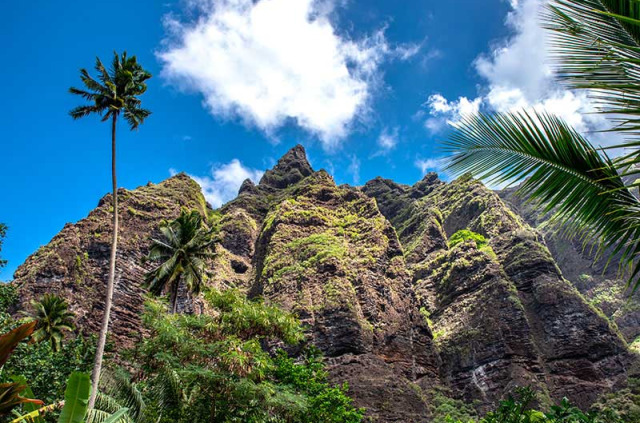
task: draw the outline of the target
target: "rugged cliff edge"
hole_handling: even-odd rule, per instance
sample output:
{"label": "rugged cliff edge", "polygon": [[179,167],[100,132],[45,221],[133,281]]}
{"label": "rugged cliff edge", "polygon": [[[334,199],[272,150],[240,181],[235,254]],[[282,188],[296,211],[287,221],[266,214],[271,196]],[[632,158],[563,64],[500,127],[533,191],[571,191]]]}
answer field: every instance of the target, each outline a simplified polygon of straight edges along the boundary
{"label": "rugged cliff edge", "polygon": [[[463,177],[447,185],[431,173],[412,187],[377,177],[360,188],[336,184],[325,171],[313,171],[306,159],[304,149],[298,145],[281,158],[257,185],[245,180],[236,199],[219,209],[222,231],[217,257],[209,270],[209,284],[219,287],[235,287],[295,312],[308,327],[308,339],[324,351],[333,381],[347,381],[357,405],[366,407],[372,419],[383,422],[428,422],[435,388],[443,387],[454,397],[475,402],[483,411],[516,385],[530,384],[539,388],[549,400],[567,396],[582,407],[591,404],[600,394],[622,387],[638,361],[613,323],[570,282],[564,279],[541,235],[479,182]],[[110,196],[106,196],[88,217],[65,228],[17,269],[14,282],[19,288],[22,304],[51,290],[67,298],[86,332],[97,331],[101,317],[108,253]],[[144,295],[143,276],[149,265],[143,261],[160,220],[176,217],[182,206],[207,209],[198,185],[186,175],[178,175],[159,184],[121,191],[122,226],[111,340],[119,347],[132,346],[141,336],[139,319]],[[461,228],[476,232],[487,238],[487,246],[468,241],[449,247],[449,238]],[[200,311],[184,293],[181,299],[182,309]]]}

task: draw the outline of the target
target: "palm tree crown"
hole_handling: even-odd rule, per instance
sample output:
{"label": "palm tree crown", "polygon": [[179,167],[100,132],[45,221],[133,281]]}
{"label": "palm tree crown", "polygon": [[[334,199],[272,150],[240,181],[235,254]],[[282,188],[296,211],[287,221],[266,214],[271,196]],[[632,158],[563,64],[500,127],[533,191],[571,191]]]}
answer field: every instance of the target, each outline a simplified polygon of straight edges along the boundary
{"label": "palm tree crown", "polygon": [[176,313],[178,288],[181,282],[185,283],[189,291],[198,294],[202,288],[206,261],[214,257],[213,247],[214,241],[211,230],[207,229],[203,222],[202,214],[195,210],[190,212],[182,210],[180,216],[171,222],[164,222],[160,227],[162,239],[153,239],[153,244],[149,256],[151,260],[160,262],[160,264],[148,273],[146,279],[152,293],[159,295],[169,286],[171,294],[171,309]]}
{"label": "palm tree crown", "polygon": [[[554,221],[564,223],[566,232],[580,233],[585,241],[596,241],[600,254],[607,250],[611,260],[615,257],[620,260],[621,269],[629,269],[629,282],[636,290],[640,285],[640,202],[630,190],[640,187],[640,179],[633,180],[631,176],[640,173],[640,42],[640,3],[636,0],[551,0],[544,18],[545,27],[551,31],[551,48],[556,60],[559,80],[573,89],[586,89],[601,113],[611,118],[612,126],[610,130],[624,133],[628,138],[620,144],[598,149],[560,119],[541,112],[500,113],[491,115],[480,113],[462,118],[444,147],[452,156],[448,168],[459,174],[469,172],[481,178],[500,183],[522,182],[519,192],[545,205],[546,211],[554,211]],[[606,150],[620,147],[626,152],[611,159]]]}
{"label": "palm tree crown", "polygon": [[32,339],[36,342],[44,342],[49,341],[53,350],[57,352],[60,350],[62,340],[64,336],[64,331],[73,331],[73,314],[68,311],[68,306],[65,300],[53,294],[46,294],[38,301],[32,299],[31,304],[33,309],[29,316],[37,321],[37,326],[32,335]]}
{"label": "palm tree crown", "polygon": [[136,129],[151,112],[141,107],[141,101],[138,97],[147,90],[146,81],[152,76],[138,64],[135,56],[128,57],[126,51],[120,56],[115,52],[111,69],[107,70],[99,58],[96,58],[95,69],[98,73],[98,80],[91,77],[86,69],[80,69],[81,79],[86,89],[70,88],[69,92],[80,96],[91,102],[91,104],[79,106],[71,110],[70,114],[75,120],[94,113],[102,116],[102,121],[106,121],[114,116],[122,113],[132,129]]}

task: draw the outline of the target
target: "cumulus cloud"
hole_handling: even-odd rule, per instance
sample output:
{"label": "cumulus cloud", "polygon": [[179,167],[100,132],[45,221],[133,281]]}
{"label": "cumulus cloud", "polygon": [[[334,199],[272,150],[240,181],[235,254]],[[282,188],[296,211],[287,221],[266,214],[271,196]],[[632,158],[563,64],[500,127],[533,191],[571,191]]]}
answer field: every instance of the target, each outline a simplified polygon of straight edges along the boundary
{"label": "cumulus cloud", "polygon": [[518,90],[522,96],[527,102],[532,103],[548,95],[553,86],[553,72],[550,66],[547,47],[548,31],[541,27],[540,17],[547,0],[525,0],[517,3],[512,3],[512,10],[507,16],[506,25],[514,31],[514,35],[501,43],[494,45],[488,55],[482,55],[475,60],[475,67],[477,71],[489,84],[490,90]]}
{"label": "cumulus cloud", "polygon": [[[252,169],[245,166],[237,159],[233,159],[228,163],[211,166],[210,174],[205,176],[198,176],[190,175],[201,187],[206,200],[216,209],[231,199],[235,198],[242,183],[245,179],[251,179],[255,184],[259,181],[264,172],[256,169]],[[176,173],[172,169],[170,173]]]}
{"label": "cumulus cloud", "polygon": [[[464,100],[476,110],[481,107],[500,112],[528,109],[551,112],[559,116],[572,125],[579,131],[585,133],[607,128],[609,123],[602,115],[593,113],[595,109],[584,91],[577,92],[569,91],[559,86],[555,81],[548,50],[548,32],[541,27],[540,17],[547,0],[510,0],[512,9],[505,22],[513,31],[513,35],[502,42],[494,45],[488,53],[477,58],[474,64],[476,70],[485,82],[481,95],[472,101],[462,97],[455,101],[449,101],[442,96],[434,95],[427,102],[430,117],[425,120],[425,126],[431,130],[438,131],[444,127],[434,118],[447,116],[447,123],[454,123],[460,115],[457,104]],[[600,142],[607,142],[602,136],[596,136]]]}
{"label": "cumulus cloud", "polygon": [[470,100],[466,97],[460,97],[456,100],[450,101],[440,94],[432,94],[427,100],[425,104],[429,112],[430,116],[425,122],[425,127],[433,132],[437,132],[443,128],[447,124],[454,124],[466,115],[478,112],[482,101],[480,97]]}
{"label": "cumulus cloud", "polygon": [[185,14],[196,18],[167,17],[165,25],[169,33],[162,50],[158,54],[163,66],[162,73],[169,81],[184,89],[202,93],[205,105],[213,115],[227,117],[239,117],[246,123],[254,125],[270,134],[288,122],[293,122],[319,137],[326,149],[335,146],[346,136],[352,123],[367,110],[367,104],[378,81],[380,64],[387,58],[407,59],[417,53],[419,46],[389,46],[384,34],[384,28],[367,37],[355,40],[339,33],[331,21],[331,2],[311,0],[191,0],[190,4],[196,6],[197,13]]}

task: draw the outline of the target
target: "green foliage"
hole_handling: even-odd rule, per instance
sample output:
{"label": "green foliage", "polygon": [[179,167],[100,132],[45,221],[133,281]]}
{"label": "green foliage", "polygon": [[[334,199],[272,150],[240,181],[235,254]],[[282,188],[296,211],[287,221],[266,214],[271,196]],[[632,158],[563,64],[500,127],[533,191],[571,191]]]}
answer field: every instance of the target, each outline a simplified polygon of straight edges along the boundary
{"label": "green foliage", "polygon": [[551,406],[550,410],[546,413],[532,408],[537,398],[535,391],[527,387],[515,388],[514,394],[508,396],[506,400],[501,401],[496,410],[487,414],[485,417],[480,420],[480,423],[631,423],[636,420],[624,420],[614,413],[607,411],[600,411],[596,410],[585,413],[578,408],[572,405],[566,398],[561,401],[560,404]]}
{"label": "green foliage", "polygon": [[15,285],[8,283],[0,283],[0,313],[8,313],[10,308],[15,305],[18,299],[18,294]]}
{"label": "green foliage", "polygon": [[481,249],[487,245],[487,240],[482,235],[466,229],[464,229],[456,232],[449,238],[448,242],[449,248],[452,248],[459,244],[463,243],[470,240],[474,241],[479,249]]}
{"label": "green foliage", "polygon": [[86,69],[80,69],[81,80],[85,88],[81,90],[72,86],[69,90],[70,94],[78,95],[89,102],[90,104],[77,107],[70,111],[71,118],[78,119],[93,114],[101,116],[103,121],[116,117],[122,113],[132,129],[136,129],[152,112],[140,107],[142,102],[138,97],[144,93],[147,88],[146,82],[152,75],[139,65],[135,56],[129,57],[126,52],[119,55],[114,52],[111,69],[107,70],[99,58],[96,58],[95,69],[98,73],[98,80],[91,77]]}
{"label": "green foliage", "polygon": [[167,314],[165,305],[155,300],[148,300],[143,320],[152,335],[140,344],[134,354],[143,363],[138,371],[144,375],[138,385],[147,403],[142,421],[179,422],[207,421],[216,422],[359,422],[362,413],[354,409],[346,393],[346,387],[332,387],[327,382],[321,361],[316,352],[307,354],[303,363],[296,363],[281,352],[274,357],[264,350],[263,345],[296,344],[302,340],[302,330],[295,317],[274,307],[248,300],[242,293],[230,290],[223,292],[214,290],[204,294],[211,311],[206,315],[189,315]]}
{"label": "green foliage", "polygon": [[57,423],[83,423],[87,411],[87,407],[91,388],[90,377],[87,373],[74,372],[70,376],[67,382],[64,398],[65,402]]}
{"label": "green foliage", "polygon": [[548,420],[542,412],[530,408],[536,397],[535,392],[529,388],[516,388],[515,395],[509,395],[507,399],[500,402],[498,408],[494,411],[487,414],[481,421],[483,423],[537,423],[556,422],[556,420]]}
{"label": "green foliage", "polygon": [[454,154],[448,167],[457,173],[470,172],[492,182],[503,183],[528,177],[519,190],[534,200],[544,201],[546,212],[555,211],[553,221],[561,220],[567,224],[564,230],[576,232],[585,229],[587,225],[593,229],[592,237],[603,237],[616,244],[621,238],[619,220],[624,218],[626,208],[637,205],[637,199],[628,191],[609,158],[602,155],[579,134],[560,119],[543,113],[527,112],[490,115],[480,114],[466,117],[446,145],[447,150]]}
{"label": "green foliage", "polygon": [[[23,383],[22,379],[17,381],[12,381],[5,383],[0,383],[0,416],[8,415],[11,411],[22,404],[35,402],[42,403],[41,401],[35,400],[22,396],[27,389],[27,385]],[[35,327],[35,322],[23,324],[7,332],[0,335],[0,370],[2,370],[5,364],[20,343],[31,335]]]}
{"label": "green foliage", "polygon": [[626,393],[616,393],[606,395],[587,412],[584,412],[572,404],[565,398],[558,405],[553,405],[546,411],[537,410],[533,407],[538,403],[537,393],[528,387],[518,387],[505,399],[499,402],[494,411],[488,412],[485,416],[478,418],[473,408],[461,401],[449,398],[443,392],[434,391],[431,402],[432,423],[439,423],[582,423],[638,423],[638,408],[640,404],[637,397],[632,398]]}
{"label": "green foliage", "polygon": [[348,388],[347,384],[340,386],[330,386],[327,381],[327,374],[324,368],[320,351],[315,348],[310,348],[305,351],[302,363],[297,362],[287,356],[285,352],[281,350],[276,354],[274,376],[280,382],[291,387],[295,391],[303,393],[307,398],[308,406],[301,418],[300,422],[355,423],[362,421],[364,409],[354,409],[352,399],[347,396]]}
{"label": "green foliage", "polygon": [[[27,420],[28,422],[33,423],[44,423],[44,421],[39,414],[39,410],[43,402],[39,400],[36,402],[26,402],[22,404],[22,411],[28,414],[33,413],[35,414],[31,420]],[[27,386],[24,390],[21,395],[26,398],[32,399],[36,398],[32,390],[28,385],[25,377],[21,375],[17,376],[13,376],[12,378],[14,382]]]}
{"label": "green foliage", "polygon": [[313,269],[316,265],[321,264],[332,258],[341,259],[347,254],[347,245],[343,237],[336,236],[330,231],[315,234],[297,239],[288,243],[283,246],[284,254],[270,255],[265,261],[263,272],[263,276],[273,273],[270,282],[276,282],[287,273],[301,274],[307,269]]}
{"label": "green foliage", "polygon": [[[66,381],[69,374],[75,371],[85,372],[90,371],[95,349],[95,342],[93,338],[86,339],[79,335],[63,344],[58,352],[54,352],[49,343],[23,343],[18,345],[13,354],[2,370],[0,381],[9,381],[12,376],[22,375],[27,380],[36,397],[48,403],[52,403],[61,399],[63,395]],[[2,331],[16,324],[15,320],[5,317]]]}
{"label": "green foliage", "polygon": [[0,416],[4,416],[8,415],[19,406],[23,404],[32,403],[36,402],[41,404],[41,401],[31,399],[23,396],[27,387],[24,383],[13,382],[11,383],[0,383]]}
{"label": "green foliage", "polygon": [[609,393],[604,395],[591,407],[593,410],[605,415],[615,416],[623,422],[640,422],[640,379],[629,378],[629,386],[614,393]]}
{"label": "green foliage", "polygon": [[492,248],[488,243],[485,237],[482,235],[466,229],[464,229],[456,232],[449,238],[448,243],[449,248],[453,248],[456,246],[466,242],[471,241],[475,242],[476,246],[478,250],[483,252],[493,259],[496,259],[496,255]]}
{"label": "green foliage", "polygon": [[188,211],[183,209],[179,217],[170,222],[163,222],[160,226],[162,240],[153,239],[153,244],[149,254],[149,260],[161,262],[147,274],[146,280],[152,293],[159,295],[169,286],[171,293],[171,306],[172,312],[176,312],[178,290],[180,283],[185,283],[189,291],[198,294],[202,288],[205,275],[205,267],[207,260],[214,259],[214,234],[217,227],[209,228],[203,220],[202,214],[196,210]]}
{"label": "green foliage", "polygon": [[462,401],[450,398],[442,390],[433,390],[430,405],[430,411],[432,415],[431,423],[472,423],[477,421],[477,414],[473,407],[467,404]]}
{"label": "green foliage", "polygon": [[210,305],[221,312],[218,317],[219,327],[222,335],[231,336],[237,336],[243,338],[278,338],[289,344],[295,344],[303,340],[303,333],[299,322],[291,315],[274,306],[263,304],[262,302],[249,300],[240,291],[228,289],[224,291],[211,290],[204,296]]}
{"label": "green foliage", "polygon": [[60,351],[63,338],[64,338],[64,331],[72,331],[74,326],[73,323],[73,314],[68,311],[68,306],[65,300],[53,294],[46,293],[40,300],[32,300],[31,305],[33,310],[26,315],[37,322],[37,326],[32,336],[33,342],[50,342],[52,350],[56,352]]}
{"label": "green foliage", "polygon": [[[612,129],[616,131],[621,131],[632,137],[626,141],[627,147],[637,146],[637,130],[640,120],[637,116],[637,112],[640,108],[640,100],[638,50],[640,46],[640,6],[636,0],[554,0],[549,2],[548,11],[545,17],[545,23],[551,34],[550,40],[551,52],[559,64],[557,72],[561,80],[572,88],[597,90],[597,95],[593,95],[593,100],[601,111],[612,117],[612,121],[616,124]],[[639,158],[636,148],[630,148],[629,158]]]}

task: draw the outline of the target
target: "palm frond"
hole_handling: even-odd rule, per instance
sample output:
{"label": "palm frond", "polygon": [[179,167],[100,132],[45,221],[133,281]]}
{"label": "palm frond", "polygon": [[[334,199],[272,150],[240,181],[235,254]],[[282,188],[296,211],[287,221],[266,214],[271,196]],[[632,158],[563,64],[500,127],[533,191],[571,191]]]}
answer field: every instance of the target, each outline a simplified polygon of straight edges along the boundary
{"label": "palm frond", "polygon": [[126,107],[124,113],[125,118],[129,124],[131,130],[137,129],[151,113],[150,111],[142,108],[137,108],[139,107],[134,108]]}
{"label": "palm frond", "polygon": [[98,76],[101,82],[106,86],[109,84],[113,85],[113,79],[103,64],[99,57],[96,57],[95,69],[98,73]]}
{"label": "palm frond", "polygon": [[[97,408],[94,408],[87,411],[85,423],[103,423],[108,421],[118,410],[113,413],[103,411]],[[119,423],[132,423],[134,420],[125,413],[116,421]]]}
{"label": "palm frond", "polygon": [[136,419],[142,414],[146,406],[142,393],[138,388],[137,384],[132,382],[129,375],[121,371],[113,374],[110,384],[112,391],[120,399],[123,406],[129,409],[129,413]]}
{"label": "palm frond", "polygon": [[167,285],[185,283],[190,291],[197,294],[202,288],[205,272],[206,260],[214,257],[214,240],[211,235],[212,231],[203,224],[203,216],[198,210],[182,210],[180,216],[170,222],[163,222],[160,227],[160,232],[164,236],[160,239],[153,239],[153,244],[148,257],[152,260],[157,260],[162,262],[145,276],[151,292],[157,295],[163,292]]}
{"label": "palm frond", "polygon": [[88,106],[80,106],[76,107],[69,112],[70,116],[74,119],[78,119],[89,115],[94,113],[101,114],[103,110],[101,110],[95,106],[91,105],[86,105]]}
{"label": "palm frond", "polygon": [[572,88],[589,90],[592,97],[604,113],[611,115],[611,121],[616,124],[610,130],[623,131],[634,137],[640,134],[640,22],[640,2],[633,0],[552,0],[544,17],[545,25],[552,33],[550,42],[552,54],[558,64],[557,75]]}
{"label": "palm frond", "polygon": [[95,69],[97,73],[97,79],[93,78],[86,69],[80,69],[80,78],[87,90],[78,89],[73,87],[69,90],[72,94],[79,95],[93,103],[93,105],[81,106],[74,109],[71,114],[75,119],[95,113],[101,115],[102,121],[106,121],[124,111],[125,117],[132,129],[137,128],[151,112],[140,107],[141,102],[138,96],[146,91],[146,80],[150,78],[151,74],[142,68],[134,58],[127,58],[126,52],[119,56],[114,51],[114,56],[112,69],[107,70],[99,58],[96,58]]}
{"label": "palm frond", "polygon": [[640,230],[632,227],[634,221],[640,229],[640,203],[628,190],[617,172],[615,165],[605,154],[598,151],[584,138],[560,119],[544,113],[530,112],[488,115],[481,114],[464,117],[444,147],[453,156],[447,168],[458,174],[469,172],[481,179],[494,183],[512,183],[525,180],[518,190],[533,200],[541,201],[547,211],[554,211],[553,220],[564,223],[566,232],[583,232],[585,239],[601,241],[602,249],[611,249],[615,252],[623,251],[622,263],[633,267],[632,276],[640,269],[633,261],[640,252]]}

